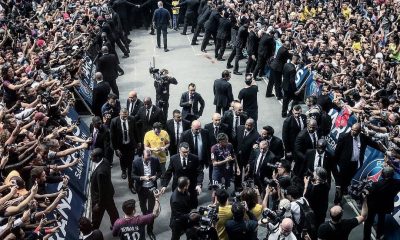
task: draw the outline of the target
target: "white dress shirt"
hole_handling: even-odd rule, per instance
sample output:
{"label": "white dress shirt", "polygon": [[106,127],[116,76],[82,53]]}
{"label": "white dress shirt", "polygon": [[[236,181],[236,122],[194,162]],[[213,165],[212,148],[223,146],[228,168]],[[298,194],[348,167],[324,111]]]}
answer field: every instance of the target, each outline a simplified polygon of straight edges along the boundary
{"label": "white dress shirt", "polygon": [[[360,146],[361,148],[360,136],[358,135],[357,137],[353,137],[353,143],[352,156],[351,161],[356,162],[360,165],[359,158],[360,160]],[[357,166],[359,167],[361,166]]]}
{"label": "white dress shirt", "polygon": [[121,122],[122,136],[123,144],[128,144],[130,142],[129,135],[129,126],[127,118],[125,121],[125,124],[127,132],[127,139],[128,140],[124,141],[124,127],[123,125],[124,121],[125,120],[121,119],[120,118]]}
{"label": "white dress shirt", "polygon": [[134,107],[136,105],[137,101],[137,98],[134,102],[130,102],[129,110],[129,114],[130,116],[132,112]]}
{"label": "white dress shirt", "polygon": [[[197,136],[198,144],[198,156],[199,160],[203,160],[202,151],[201,151],[203,146],[202,145],[202,138],[200,132],[199,132]],[[196,138],[195,134],[192,134],[193,138],[193,143],[195,143],[195,138]]]}
{"label": "white dress shirt", "polygon": [[[174,132],[176,136],[175,137],[176,142],[178,139],[177,140],[178,136],[176,135],[177,131],[177,123],[174,119],[173,123],[174,121]],[[182,121],[180,121],[179,124],[179,134],[182,134],[183,130]]]}
{"label": "white dress shirt", "polygon": [[318,164],[320,156],[321,156],[321,166],[319,167],[323,167],[324,163],[324,158],[325,152],[324,152],[321,154],[320,154],[316,151],[314,162],[314,170],[317,166],[318,168]]}

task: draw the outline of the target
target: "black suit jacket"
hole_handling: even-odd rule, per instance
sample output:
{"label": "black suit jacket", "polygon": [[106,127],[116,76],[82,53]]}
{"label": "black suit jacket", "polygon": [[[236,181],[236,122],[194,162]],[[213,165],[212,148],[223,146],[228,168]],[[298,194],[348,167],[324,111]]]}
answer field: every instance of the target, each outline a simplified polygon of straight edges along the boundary
{"label": "black suit jacket", "polygon": [[[175,120],[173,119],[171,119],[167,121],[166,126],[166,130],[170,138],[170,142],[169,151],[171,155],[173,155],[177,153],[178,144],[176,141],[176,131],[174,122]],[[188,121],[184,119],[181,119],[183,120],[179,123],[182,125],[182,130],[183,130],[180,134],[179,138],[181,138],[182,133],[187,130],[190,129],[190,125],[191,125],[190,121]]]}
{"label": "black suit jacket", "polygon": [[400,181],[393,179],[383,179],[376,182],[374,182],[370,191],[369,190],[370,194],[367,196],[368,200],[368,209],[370,212],[383,213],[388,214],[392,212],[394,208],[394,199],[400,190]]}
{"label": "black suit jacket", "polygon": [[200,3],[199,0],[184,0],[177,6],[181,6],[186,5],[186,15],[192,15],[197,16],[197,14],[198,8]]}
{"label": "black suit jacket", "polygon": [[230,104],[233,100],[232,85],[226,80],[221,78],[214,81],[213,90],[214,96],[214,100],[213,104],[219,107],[221,107],[228,108]]}
{"label": "black suit jacket", "polygon": [[212,10],[212,11],[208,19],[205,23],[204,26],[206,31],[212,32],[215,33],[217,32],[219,20],[221,17],[217,10]]}
{"label": "black suit jacket", "polygon": [[93,89],[92,105],[92,109],[93,113],[97,116],[102,116],[101,113],[101,107],[107,102],[108,96],[111,90],[110,85],[108,82],[103,81],[96,84]]}
{"label": "black suit jacket", "polygon": [[[295,141],[294,154],[295,163],[293,171],[298,176],[302,176],[302,172],[306,163],[305,154],[309,149],[314,149],[313,141],[312,140],[306,127],[302,130],[301,130],[297,136]],[[317,132],[316,142],[320,137],[320,136]]]}
{"label": "black suit jacket", "polygon": [[92,174],[90,179],[91,183],[91,193],[92,203],[95,204],[99,204],[100,206],[104,206],[108,204],[113,202],[114,190],[111,179],[111,172],[109,164],[104,160],[96,168]]}
{"label": "black suit jacket", "polygon": [[217,34],[216,38],[221,39],[227,39],[230,37],[231,33],[231,27],[232,25],[230,19],[228,18],[221,17],[219,20],[218,28],[217,30]]}
{"label": "black suit jacket", "polygon": [[128,19],[128,15],[131,9],[132,8],[136,8],[136,6],[135,5],[131,3],[126,0],[117,0],[113,2],[112,7],[117,14],[118,12],[119,17],[122,19]]}
{"label": "black suit jacket", "polygon": [[[232,140],[232,144],[236,145],[232,136],[233,130],[233,121],[234,117],[236,117],[234,112],[233,110],[229,110],[225,112],[221,119],[221,123],[223,123],[227,125],[229,133],[230,133],[228,138]],[[244,112],[240,117],[240,124],[238,125],[244,125],[248,117]]]}
{"label": "black suit jacket", "polygon": [[237,34],[236,39],[234,46],[238,48],[242,48],[246,47],[246,44],[248,36],[249,35],[247,26],[244,25],[240,27]]}
{"label": "black suit jacket", "polygon": [[204,25],[204,24],[208,19],[212,11],[210,6],[208,5],[207,5],[202,8],[201,13],[199,13],[199,15],[197,19],[197,23],[200,25]]}
{"label": "black suit jacket", "polygon": [[284,152],[283,141],[279,138],[273,135],[270,141],[269,150],[279,159],[283,158],[284,156]]}
{"label": "black suit jacket", "polygon": [[[144,166],[143,159],[141,158],[136,158],[132,163],[132,179],[134,183],[135,181],[135,189],[139,192],[140,192],[143,184],[143,181],[139,179],[141,178],[139,177],[144,176]],[[160,163],[158,159],[154,157],[150,157],[150,164],[151,176],[156,176],[156,180],[154,182],[156,189],[157,187],[157,179],[161,177],[162,172],[161,171],[161,167]]]}
{"label": "black suit jacket", "polygon": [[139,129],[139,133],[140,141],[138,142],[142,142],[145,134],[148,131],[152,130],[153,126],[154,123],[157,122],[164,123],[164,116],[162,110],[158,107],[154,105],[152,105],[151,113],[150,115],[150,119],[147,119],[146,115],[147,111],[146,107],[144,105],[140,108],[135,116],[135,119],[138,125]]}
{"label": "black suit jacket", "polygon": [[[93,149],[96,148],[101,148],[103,151],[103,153],[107,152],[111,149],[110,134],[110,130],[103,125],[101,125],[101,126],[98,130],[98,132],[95,140],[94,138],[92,143]],[[90,126],[90,132],[92,138],[93,136],[94,129],[92,123]]]}
{"label": "black suit jacket", "polygon": [[249,176],[253,178],[257,186],[266,188],[265,187],[264,179],[266,178],[270,179],[272,178],[272,174],[274,169],[268,166],[267,163],[274,164],[278,161],[278,159],[271,151],[267,151],[267,152],[262,160],[262,162],[259,171],[259,175],[256,174],[256,167],[257,161],[260,156],[260,152],[261,153],[259,148],[252,150],[249,161]]}
{"label": "black suit jacket", "polygon": [[[202,141],[202,155],[203,159],[199,159],[202,165],[208,165],[210,162],[210,153],[211,147],[209,141],[209,134],[207,130],[201,128],[200,133]],[[193,135],[191,129],[190,129],[183,132],[180,139],[180,143],[185,142],[189,143],[189,148],[191,153],[194,153],[194,142]]]}
{"label": "black suit jacket", "polygon": [[[133,107],[132,111],[129,115],[134,117],[138,112],[141,107],[144,106],[143,102],[139,99],[138,98],[134,106]],[[126,106],[128,110],[129,112],[131,108],[131,104],[134,104],[129,100],[127,100],[126,105]]]}
{"label": "black suit jacket", "polygon": [[[208,131],[209,135],[209,146],[211,147],[217,143],[217,140],[215,134],[214,128],[214,124],[212,122],[205,125],[204,128],[205,129]],[[228,135],[229,137],[229,132],[227,124],[221,123],[219,127],[219,129],[218,133],[224,133]]]}
{"label": "black suit jacket", "polygon": [[[286,153],[291,152],[294,154],[294,147],[296,138],[301,129],[300,128],[297,123],[295,118],[292,114],[284,120],[282,130],[282,139],[284,144],[285,150]],[[306,128],[306,117],[303,113],[300,117],[303,122],[304,128]]]}
{"label": "black suit jacket", "polygon": [[281,47],[280,47],[277,53],[275,58],[271,63],[271,69],[275,71],[282,72],[284,65],[291,56],[291,55],[288,50],[283,46]]}
{"label": "black suit jacket", "polygon": [[95,229],[91,235],[84,240],[103,240],[104,238],[102,233],[99,229]]}
{"label": "black suit jacket", "polygon": [[246,137],[244,137],[245,127],[246,126],[240,125],[242,126],[238,126],[236,137],[236,142],[238,143],[236,149],[236,153],[238,157],[238,161],[243,165],[247,164],[249,160],[251,152],[253,149],[253,145],[255,144],[259,137],[259,135],[255,128],[253,128],[251,132],[250,131]]}
{"label": "black suit jacket", "polygon": [[[338,172],[337,169],[337,165],[332,155],[325,151],[323,162],[323,166],[322,167],[327,171],[328,179],[329,187],[330,185],[332,172],[336,182],[337,180],[337,176]],[[316,149],[308,149],[305,156],[306,160],[306,166],[304,170],[303,169],[303,173],[306,173],[308,169],[309,171],[314,172],[315,168],[314,169],[314,164],[316,153]]]}
{"label": "black suit jacket", "polygon": [[248,36],[247,45],[247,50],[248,56],[250,56],[255,55],[257,58],[258,44],[259,40],[256,33],[253,31],[251,31]]}
{"label": "black suit jacket", "polygon": [[[189,102],[190,98],[189,97],[189,92],[184,92],[181,97],[180,101],[180,105],[182,108],[182,117],[184,118],[191,113],[191,109],[193,106],[193,112],[195,116],[200,117],[203,113],[203,112],[205,105],[204,99],[202,97],[199,93],[195,92],[193,96],[193,102],[191,105]],[[199,106],[200,104],[200,108],[199,110]]]}
{"label": "black suit jacket", "polygon": [[261,36],[261,37],[258,44],[258,58],[264,58],[268,59],[272,57],[275,51],[275,41],[273,37],[269,34],[266,33]]}
{"label": "black suit jacket", "polygon": [[294,64],[290,63],[285,63],[282,72],[283,78],[282,85],[282,89],[287,92],[294,94],[294,93],[296,90],[296,85],[295,81],[296,75],[296,68]]}
{"label": "black suit jacket", "polygon": [[172,188],[173,192],[177,186],[178,178],[184,176],[188,177],[190,181],[189,192],[195,192],[195,187],[202,184],[204,177],[203,168],[197,156],[193,154],[189,153],[187,160],[187,165],[185,169],[182,166],[180,154],[178,154],[171,156],[170,161],[168,168],[162,177],[161,183],[163,187],[167,187],[170,180],[173,175]]}
{"label": "black suit jacket", "polygon": [[[122,147],[123,143],[123,130],[121,125],[121,121],[120,117],[116,117],[111,120],[110,131],[112,148],[115,150],[119,150]],[[134,149],[135,149],[138,142],[138,135],[137,133],[135,121],[133,117],[129,116],[128,117],[128,133],[130,142],[129,145]]]}
{"label": "black suit jacket", "polygon": [[97,71],[101,72],[103,76],[104,81],[110,82],[108,81],[115,80],[118,76],[118,71],[120,70],[119,63],[118,59],[117,59],[116,55],[110,53],[108,54],[104,54],[98,58],[97,63]]}

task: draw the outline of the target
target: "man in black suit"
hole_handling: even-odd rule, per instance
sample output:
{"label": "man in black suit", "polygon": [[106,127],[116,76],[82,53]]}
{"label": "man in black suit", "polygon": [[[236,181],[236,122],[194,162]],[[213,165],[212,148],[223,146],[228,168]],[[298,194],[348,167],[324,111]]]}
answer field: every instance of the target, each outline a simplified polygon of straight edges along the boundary
{"label": "man in black suit", "polygon": [[337,165],[333,157],[330,153],[326,151],[327,144],[326,140],[322,139],[317,140],[317,145],[316,149],[309,149],[306,153],[305,157],[306,159],[306,164],[305,169],[301,172],[303,172],[303,174],[308,172],[310,173],[314,172],[317,167],[321,167],[325,169],[327,173],[327,182],[330,188],[331,182],[331,175],[333,174],[334,177],[337,183],[338,180],[337,175],[338,177]]}
{"label": "man in black suit", "polygon": [[136,128],[135,119],[128,115],[128,111],[126,108],[122,108],[120,112],[120,116],[112,119],[110,127],[111,139],[112,146],[114,150],[116,155],[120,158],[120,164],[122,172],[121,177],[122,179],[126,179],[128,175],[128,184],[131,191],[135,193],[133,186],[131,174],[132,170],[132,162],[134,159],[135,151],[137,147],[138,140],[138,136]]}
{"label": "man in black suit", "polygon": [[247,115],[243,112],[243,108],[241,103],[235,102],[233,105],[233,109],[231,110],[226,111],[223,116],[221,121],[228,126],[228,130],[230,133],[228,136],[235,148],[236,148],[236,143],[235,138],[236,140],[236,134],[238,126],[244,125],[247,119],[248,119]]}
{"label": "man in black suit", "polygon": [[[248,36],[249,35],[248,30],[249,25],[250,24],[246,23],[240,27],[237,34],[235,43],[234,44],[234,48],[231,53],[228,59],[227,63],[227,67],[228,69],[234,67],[234,69],[233,73],[236,75],[242,75],[242,73],[238,71],[239,65],[240,56],[241,56],[243,48],[246,47],[246,44]],[[234,66],[231,65],[231,61],[232,62],[235,57],[235,61]]]}
{"label": "man in black suit", "polygon": [[307,122],[307,127],[300,131],[296,138],[294,148],[294,158],[295,162],[294,166],[293,171],[299,178],[303,177],[303,172],[302,172],[306,164],[305,153],[310,149],[315,149],[317,145],[317,142],[320,136],[317,132],[317,123],[315,119],[309,119]]}
{"label": "man in black suit", "polygon": [[[182,108],[182,115],[183,119],[185,119],[191,122],[197,119],[202,116],[205,105],[205,104],[204,100],[200,94],[196,92],[196,86],[193,82],[188,85],[188,91],[183,93],[180,100],[180,105]],[[200,105],[200,110],[199,107],[199,103]]]}
{"label": "man in black suit", "polygon": [[197,37],[199,36],[201,31],[204,27],[205,22],[207,21],[212,11],[211,6],[205,0],[205,5],[202,9],[201,6],[201,5],[204,0],[203,0],[200,2],[200,6],[198,9],[198,15],[196,28],[191,42],[191,45],[198,45],[197,41]]}
{"label": "man in black suit", "polygon": [[236,153],[239,170],[235,176],[235,191],[239,191],[241,186],[243,169],[248,164],[250,156],[253,146],[256,142],[259,137],[258,131],[254,128],[254,120],[249,118],[246,121],[244,126],[238,126],[237,130],[236,139],[235,143],[238,143],[236,149]]}
{"label": "man in black suit", "polygon": [[218,6],[217,9],[213,9],[208,19],[205,23],[204,26],[205,30],[205,34],[201,45],[201,50],[202,52],[206,52],[206,47],[208,44],[211,37],[212,36],[215,43],[216,41],[216,36],[218,27],[219,19],[220,19],[223,12],[223,8],[222,6]]}
{"label": "man in black suit", "polygon": [[298,104],[298,102],[296,98],[296,85],[295,81],[296,77],[296,66],[300,57],[298,56],[300,55],[293,55],[291,61],[292,62],[285,63],[282,72],[283,79],[282,84],[283,95],[282,112],[282,117],[287,117],[288,106],[291,100],[293,100],[292,107],[293,109],[293,106]]}
{"label": "man in black suit", "polygon": [[137,97],[137,92],[135,91],[130,91],[128,95],[128,98],[126,103],[126,107],[130,116],[134,117],[142,106],[144,106],[143,102]]}
{"label": "man in black suit", "polygon": [[346,192],[348,186],[349,186],[354,175],[357,171],[359,167],[361,167],[364,161],[364,157],[367,146],[370,146],[374,148],[379,149],[379,145],[370,138],[363,133],[361,133],[361,126],[359,123],[355,123],[351,128],[351,131],[347,133],[342,133],[339,137],[336,147],[335,152],[335,158],[339,167],[339,172],[340,180],[337,184],[341,190],[342,193]]}
{"label": "man in black suit", "polygon": [[120,68],[118,59],[117,59],[116,55],[112,54],[109,53],[108,47],[104,46],[101,49],[102,55],[97,60],[97,71],[102,73],[104,81],[108,82],[109,83],[112,90],[118,97],[119,99],[119,92],[118,87],[116,83],[116,80],[118,76],[123,74],[123,70]]}
{"label": "man in black suit", "polygon": [[135,5],[131,3],[126,0],[115,0],[114,2],[113,0],[112,6],[113,10],[117,13],[120,19],[121,24],[125,35],[129,35],[129,23],[128,21],[129,17],[128,17],[131,10],[131,8],[137,8],[137,5]]}
{"label": "man in black suit", "polygon": [[201,190],[204,176],[203,169],[202,165],[197,156],[189,152],[189,144],[185,142],[181,142],[179,146],[179,154],[171,156],[169,165],[167,170],[163,176],[161,181],[162,185],[161,193],[164,193],[167,187],[172,176],[173,176],[172,187],[172,191],[174,191],[178,185],[178,179],[181,177],[186,177],[190,180],[190,184],[188,190],[190,194],[190,209],[197,208],[198,202],[197,195],[201,193]]}
{"label": "man in black suit", "polygon": [[268,148],[278,159],[282,159],[284,156],[284,150],[283,141],[279,138],[275,136],[274,135],[274,128],[270,126],[264,126],[260,132],[260,136],[256,143],[258,146],[261,141],[267,141],[268,143]]}
{"label": "man in black suit", "polygon": [[225,61],[225,59],[223,59],[223,57],[226,47],[227,42],[230,36],[231,29],[232,25],[229,17],[229,13],[225,11],[223,17],[220,18],[217,31],[215,49],[215,59],[216,57],[218,61]]}
{"label": "man in black suit", "polygon": [[152,101],[150,97],[145,97],[143,101],[143,105],[139,110],[135,116],[135,119],[139,127],[139,137],[140,141],[139,142],[141,146],[145,133],[151,130],[152,130],[153,126],[154,123],[159,122],[165,124],[162,110],[156,106],[152,104]]}
{"label": "man in black suit", "polygon": [[157,1],[155,0],[145,0],[140,6],[140,10],[143,11],[144,28],[145,26],[146,30],[148,30],[150,26],[150,33],[148,34],[154,35],[154,25],[151,23],[154,23],[153,19],[155,10],[157,9]]}
{"label": "man in black suit", "polygon": [[199,161],[202,166],[204,166],[208,167],[208,166],[210,162],[210,149],[211,147],[209,143],[209,134],[207,130],[201,128],[201,124],[200,121],[196,120],[194,121],[193,121],[191,125],[191,129],[184,131],[181,136],[180,141],[180,142],[184,142],[188,143],[189,147],[191,153],[197,156]]}
{"label": "man in black suit", "polygon": [[282,132],[282,139],[284,144],[285,150],[285,158],[289,160],[293,160],[294,152],[295,140],[299,132],[305,128],[306,124],[306,116],[302,113],[302,109],[300,105],[295,105],[297,106],[294,106],[292,111],[292,115],[285,119],[283,123]]}
{"label": "man in black suit", "polygon": [[199,0],[184,0],[177,6],[186,6],[186,9],[184,23],[182,35],[186,35],[186,33],[188,25],[191,25],[192,27],[191,31],[193,34],[196,27],[197,19],[197,13],[199,5]]}
{"label": "man in black suit", "polygon": [[101,72],[96,72],[95,75],[95,81],[96,83],[93,88],[92,107],[93,114],[96,116],[102,116],[101,111],[102,106],[107,102],[107,97],[111,90],[110,85],[108,82],[103,81],[103,77]]}
{"label": "man in black suit", "polygon": [[368,217],[364,225],[364,240],[371,240],[371,229],[373,225],[376,215],[378,215],[378,219],[376,231],[376,239],[385,239],[383,237],[385,230],[385,220],[386,214],[391,214],[394,209],[394,200],[396,196],[400,190],[400,182],[393,178],[394,174],[394,169],[390,166],[385,166],[382,170],[382,179],[378,180],[379,181],[373,183],[371,188],[367,197],[368,211]]}
{"label": "man in black suit", "polygon": [[266,97],[271,97],[275,96],[272,93],[272,89],[275,85],[275,93],[278,100],[282,99],[282,93],[281,89],[282,79],[282,73],[284,65],[291,56],[291,55],[288,50],[290,45],[289,41],[285,41],[279,49],[274,59],[271,63],[270,68],[271,66],[271,74],[268,82],[266,94]]}
{"label": "man in black suit", "polygon": [[113,151],[111,147],[110,138],[110,131],[102,124],[102,120],[100,117],[96,116],[92,118],[92,123],[90,126],[90,133],[92,138],[92,142],[90,148],[92,149],[99,148],[103,150],[104,156],[107,161],[111,165],[112,165],[113,159]]}
{"label": "man in black suit", "polygon": [[259,40],[257,35],[255,26],[254,25],[250,25],[249,28],[249,33],[247,43],[247,48],[246,46],[248,56],[246,69],[246,73],[252,73],[256,65],[256,62],[258,42]]}
{"label": "man in black suit", "polygon": [[180,111],[176,109],[176,110],[173,111],[173,118],[167,121],[166,126],[166,130],[168,134],[170,137],[170,143],[169,150],[170,156],[177,154],[178,150],[178,147],[182,133],[190,128],[191,123],[188,121],[184,119],[182,119],[182,116]]}
{"label": "man in black suit", "polygon": [[113,226],[114,222],[119,218],[118,211],[115,205],[114,198],[114,190],[111,179],[111,173],[109,165],[103,158],[103,151],[99,148],[95,148],[90,154],[90,158],[93,163],[93,171],[90,180],[92,207],[92,221],[94,230],[99,228],[105,211],[106,211],[110,217],[111,226]]}
{"label": "man in black suit", "polygon": [[269,149],[269,142],[264,140],[259,143],[259,147],[252,151],[249,159],[249,163],[247,167],[248,171],[247,177],[249,177],[253,179],[256,186],[261,190],[265,189],[266,185],[264,181],[265,178],[272,179],[272,174],[274,169],[267,165],[270,164],[275,164],[279,160]]}
{"label": "man in black suit", "polygon": [[163,7],[163,2],[159,0],[158,5],[158,9],[154,11],[153,19],[152,21],[154,26],[155,26],[157,34],[157,48],[161,48],[160,42],[161,36],[161,32],[162,30],[163,37],[163,41],[164,51],[167,52],[170,50],[167,47],[167,29],[170,22],[171,17],[169,11],[164,8]]}
{"label": "man in black suit", "polygon": [[232,87],[229,81],[231,77],[230,71],[226,70],[225,69],[222,73],[222,78],[218,79],[214,81],[213,89],[214,95],[214,104],[216,107],[216,113],[218,113],[222,114],[229,109],[230,103],[234,100],[232,91]]}
{"label": "man in black suit", "polygon": [[[138,194],[139,202],[142,213],[144,215],[152,213],[155,203],[155,198],[153,192],[154,189],[157,189],[157,181],[161,176],[161,167],[158,159],[151,156],[151,150],[143,150],[143,158],[138,158],[133,161],[132,172],[132,181],[135,182],[135,188]],[[149,236],[154,236],[153,229],[153,223],[147,225],[147,232]]]}
{"label": "man in black suit", "polygon": [[258,31],[258,35],[260,39],[258,44],[257,53],[257,63],[254,69],[253,73],[253,77],[255,78],[260,77],[264,75],[265,66],[268,60],[273,56],[275,49],[275,42],[274,38],[270,34],[266,33],[262,30]]}

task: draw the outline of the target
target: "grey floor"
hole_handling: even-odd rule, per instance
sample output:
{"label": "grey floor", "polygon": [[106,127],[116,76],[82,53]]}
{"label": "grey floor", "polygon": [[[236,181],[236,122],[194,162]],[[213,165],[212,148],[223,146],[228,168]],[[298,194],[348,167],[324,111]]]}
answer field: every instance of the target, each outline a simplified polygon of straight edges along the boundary
{"label": "grey floor", "polygon": [[[168,40],[168,47],[171,52],[165,52],[161,49],[156,48],[156,37],[148,34],[146,30],[136,30],[131,33],[130,38],[132,42],[130,46],[131,57],[124,59],[120,58],[121,66],[126,73],[117,79],[120,93],[121,105],[125,105],[127,97],[129,91],[134,90],[138,91],[138,97],[142,99],[148,96],[155,98],[155,92],[152,79],[147,70],[154,55],[156,68],[165,68],[178,80],[178,85],[171,85],[171,90],[169,114],[170,119],[174,109],[179,107],[180,96],[187,88],[188,84],[192,82],[197,85],[197,91],[205,98],[206,105],[203,116],[199,119],[203,125],[211,121],[211,117],[216,107],[212,104],[213,98],[213,93],[212,89],[213,81],[221,76],[221,72],[226,68],[226,62],[215,61],[213,52],[214,46],[207,46],[208,53],[202,53],[199,46],[191,46],[190,43],[192,35],[184,36],[173,30],[169,29]],[[283,120],[280,115],[281,105],[275,98],[265,98],[266,82],[258,82],[259,88],[258,100],[259,108],[259,115],[258,126],[271,125],[275,130],[275,135],[281,137],[282,124]],[[112,179],[116,193],[114,197],[121,218],[123,215],[121,207],[124,201],[132,198],[138,200],[137,195],[133,195],[129,190],[126,180],[122,180],[118,159],[115,158],[112,170]],[[170,239],[171,233],[168,226],[170,214],[169,199],[171,193],[169,187],[165,195],[161,197],[162,212],[155,222],[154,232],[159,240]],[[233,89],[233,93],[236,99],[241,88],[245,86],[243,76],[232,75],[231,82]],[[106,212],[102,222],[101,229],[106,239],[119,239],[112,237],[109,218]],[[200,205],[207,205],[211,199],[208,189],[203,188],[203,192],[199,197]],[[360,226],[351,234],[351,239],[361,239],[362,230]],[[345,217],[354,216],[354,212],[346,204],[345,211]],[[245,66],[245,60],[241,60],[239,70],[244,72]],[[208,171],[205,171],[205,179],[203,185],[208,186]],[[225,52],[225,59],[230,55],[230,49]],[[262,239],[263,234],[260,230],[259,238]],[[140,214],[140,209],[137,201],[137,210]],[[201,37],[199,42],[201,45]]]}

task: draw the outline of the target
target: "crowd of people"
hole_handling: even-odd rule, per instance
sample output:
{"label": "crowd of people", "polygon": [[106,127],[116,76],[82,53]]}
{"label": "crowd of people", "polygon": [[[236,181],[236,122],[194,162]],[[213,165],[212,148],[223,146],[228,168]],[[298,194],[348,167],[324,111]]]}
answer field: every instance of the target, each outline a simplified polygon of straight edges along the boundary
{"label": "crowd of people", "polygon": [[[161,210],[159,199],[167,190],[172,177],[172,193],[170,201],[172,239],[179,239],[184,234],[190,239],[257,239],[257,230],[262,227],[267,228],[265,239],[347,239],[353,228],[364,221],[364,239],[370,239],[372,226],[377,215],[376,239],[385,239],[385,215],[393,212],[394,198],[400,188],[394,177],[399,168],[400,144],[398,87],[400,76],[399,1],[289,1],[285,0],[261,1],[221,1],[191,0],[166,2],[118,0],[112,1],[39,1],[9,0],[0,2],[0,57],[1,71],[0,134],[1,171],[0,200],[0,239],[49,239],[60,227],[57,206],[69,193],[69,180],[64,171],[81,163],[78,152],[89,151],[92,163],[91,196],[92,219],[80,218],[79,225],[84,239],[104,239],[99,229],[105,210],[109,214],[113,235],[125,239],[145,239],[145,225],[149,239],[157,239],[152,229]],[[156,94],[155,102],[148,96],[140,100],[136,91],[130,91],[125,105],[120,103],[117,77],[124,74],[115,45],[129,58],[130,31],[143,25],[152,34],[157,33],[159,48],[161,31],[164,36],[164,50],[168,52],[166,36],[169,19],[177,32],[183,24],[183,36],[192,27],[192,46],[202,37],[200,50],[206,53],[212,39],[215,46],[214,54],[217,61],[224,61],[225,49],[231,49],[226,67],[240,76],[239,63],[246,58],[245,79],[246,87],[241,90],[237,98],[233,97],[230,70],[224,70],[213,86],[215,111],[210,122],[203,125],[200,121],[206,102],[196,90],[196,83],[190,83],[180,99],[181,110],[173,108],[172,119],[168,119],[169,85],[178,83],[166,70],[154,71]],[[97,54],[93,93],[91,137],[86,140],[73,135],[79,124],[67,121],[66,115],[75,105],[76,91],[84,72],[85,57],[89,48]],[[268,79],[266,96],[283,100],[282,113],[283,120],[282,139],[276,136],[271,126],[258,126],[257,80]],[[351,187],[352,177],[362,166],[367,146],[385,152],[381,179],[358,192]],[[110,177],[115,153],[121,167],[121,178],[127,180],[129,190],[138,196],[141,215],[136,214],[135,199],[128,200],[121,206],[125,216],[120,218],[114,199],[114,188]],[[303,98],[305,84],[296,85],[296,75],[301,68],[314,73],[314,80],[320,90],[317,95]],[[359,196],[362,207],[361,214],[355,218],[343,219],[343,195]],[[333,153],[328,151],[327,137],[333,127],[345,127],[354,119],[350,131],[340,134]],[[194,211],[198,206],[198,195],[207,190],[213,200],[208,207]],[[328,210],[330,189],[334,182],[336,191],[333,207]],[[59,192],[49,192],[46,185],[59,182]],[[340,112],[334,122],[329,111]],[[304,115],[300,104],[304,100],[307,109]],[[209,179],[204,180],[204,171],[208,171]],[[62,158],[73,159],[63,163]]]}

